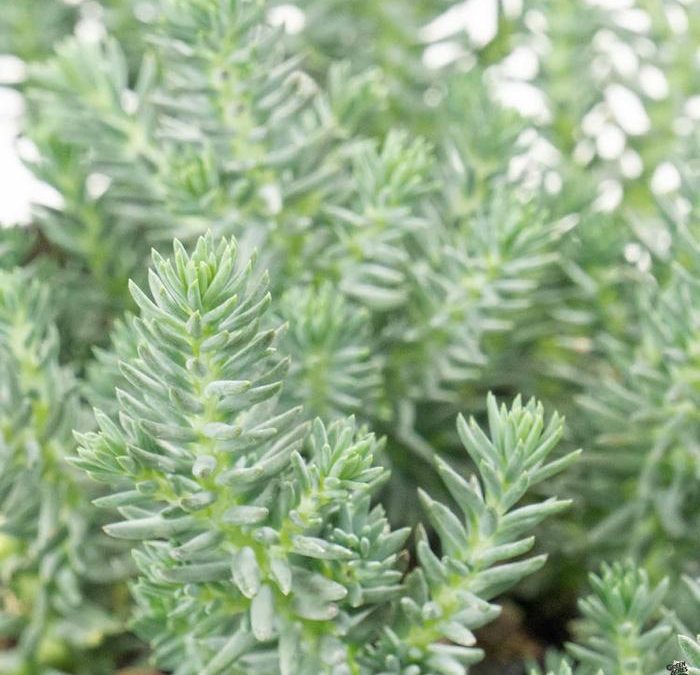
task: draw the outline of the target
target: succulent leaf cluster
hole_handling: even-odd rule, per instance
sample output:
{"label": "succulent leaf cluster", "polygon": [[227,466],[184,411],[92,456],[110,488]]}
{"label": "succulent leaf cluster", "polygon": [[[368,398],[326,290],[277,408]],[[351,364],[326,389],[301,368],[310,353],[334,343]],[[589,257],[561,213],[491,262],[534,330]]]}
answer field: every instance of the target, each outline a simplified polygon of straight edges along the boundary
{"label": "succulent leaf cluster", "polygon": [[0,228],[0,671],[12,675],[104,675],[148,667],[175,674],[464,675],[504,664],[523,647],[517,636],[493,639],[506,624],[502,603],[523,609],[525,642],[548,655],[533,671],[561,675],[658,675],[664,671],[699,672],[698,609],[698,347],[700,292],[698,157],[700,6],[692,0],[532,0],[355,0],[23,0],[0,11],[0,103],[10,103],[10,133],[0,128],[0,151],[14,148],[36,181],[37,196],[22,227]]}

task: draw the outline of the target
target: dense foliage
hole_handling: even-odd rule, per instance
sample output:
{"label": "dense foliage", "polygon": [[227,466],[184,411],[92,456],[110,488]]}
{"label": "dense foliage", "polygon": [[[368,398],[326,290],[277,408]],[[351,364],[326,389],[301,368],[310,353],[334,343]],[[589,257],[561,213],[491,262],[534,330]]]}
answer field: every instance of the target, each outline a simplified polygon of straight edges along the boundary
{"label": "dense foliage", "polygon": [[98,675],[149,668],[177,675],[455,675],[501,673],[564,675],[700,673],[699,487],[700,143],[700,4],[694,0],[422,0],[298,0],[22,0],[0,12],[0,81],[23,101],[17,150],[42,189],[27,220],[0,228],[0,672],[10,675]]}

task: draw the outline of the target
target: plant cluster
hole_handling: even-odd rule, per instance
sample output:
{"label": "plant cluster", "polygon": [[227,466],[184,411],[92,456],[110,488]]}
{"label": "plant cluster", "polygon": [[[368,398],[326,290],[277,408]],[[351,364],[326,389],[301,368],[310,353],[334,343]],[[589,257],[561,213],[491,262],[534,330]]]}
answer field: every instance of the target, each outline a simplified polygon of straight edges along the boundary
{"label": "plant cluster", "polygon": [[[30,222],[0,229],[0,671],[9,675],[102,675],[146,664],[174,675],[463,675],[508,667],[505,649],[483,649],[506,604],[524,607],[526,631],[550,650],[531,671],[551,675],[650,675],[700,672],[698,559],[700,240],[697,182],[700,81],[694,62],[700,31],[700,6],[692,0],[465,1],[207,0],[30,0],[12,4],[0,19],[0,52],[23,103],[21,158],[54,198],[34,203]],[[573,618],[565,638],[542,635],[535,626]],[[515,666],[523,674],[528,654],[518,653]]]}

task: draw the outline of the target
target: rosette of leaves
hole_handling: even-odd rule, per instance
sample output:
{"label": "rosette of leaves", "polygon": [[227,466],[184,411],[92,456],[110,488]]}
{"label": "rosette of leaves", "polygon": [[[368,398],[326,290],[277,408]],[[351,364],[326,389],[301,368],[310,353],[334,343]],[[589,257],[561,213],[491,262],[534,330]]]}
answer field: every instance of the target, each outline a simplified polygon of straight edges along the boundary
{"label": "rosette of leaves", "polygon": [[561,234],[560,224],[548,222],[544,214],[511,198],[504,190],[495,190],[486,204],[437,238],[437,250],[433,258],[421,262],[422,275],[415,285],[415,297],[407,308],[408,326],[389,327],[388,332],[399,342],[394,354],[395,368],[402,380],[415,371],[413,388],[409,390],[414,398],[456,403],[478,382],[488,381],[488,342],[493,342],[493,334],[502,334],[517,339],[516,323],[526,310],[532,312],[537,299],[537,290],[544,271],[557,258],[555,243]]}
{"label": "rosette of leaves", "polygon": [[659,672],[661,666],[671,660],[669,656],[669,638],[673,631],[672,622],[663,612],[662,602],[669,586],[667,578],[654,587],[649,581],[647,573],[641,568],[631,563],[617,563],[603,565],[599,574],[591,574],[589,578],[593,593],[579,601],[579,608],[583,617],[576,628],[577,642],[567,643],[567,650],[578,662],[575,672],[582,675],[596,675],[601,672],[607,675],[652,675]]}
{"label": "rosette of leaves", "polygon": [[[266,277],[253,274],[250,265],[237,265],[235,243],[202,238],[190,258],[176,242],[173,263],[155,254],[150,280],[153,301],[135,286],[131,289],[142,314],[133,322],[138,334],[137,355],[121,363],[127,385],[116,393],[121,404],[118,424],[98,412],[99,433],[81,436],[80,458],[74,461],[94,476],[124,489],[99,502],[119,509],[126,520],[106,527],[114,537],[146,542],[136,553],[141,575],[133,590],[139,607],[136,624],[140,634],[152,641],[156,663],[179,673],[220,673],[236,668],[257,672],[276,662],[283,673],[297,667],[309,673],[328,668],[348,649],[338,637],[367,618],[367,611],[349,619],[337,606],[347,595],[357,608],[383,600],[398,588],[396,574],[382,575],[379,567],[394,556],[406,535],[382,537],[387,525],[378,512],[364,513],[356,502],[384,478],[384,469],[372,466],[379,442],[348,419],[327,428],[318,420],[312,430],[300,418],[299,409],[279,407],[276,400],[287,365],[271,346],[277,332],[260,327],[260,319],[269,303]],[[363,593],[363,563],[377,572],[367,583],[372,589]]]}
{"label": "rosette of leaves", "polygon": [[383,384],[383,359],[373,334],[370,313],[363,307],[349,301],[328,283],[317,289],[295,288],[284,294],[278,306],[279,317],[286,321],[288,326],[281,339],[281,347],[290,358],[290,368],[284,395],[297,403],[302,403],[308,412],[329,419],[355,412],[367,418],[382,417],[379,408]]}
{"label": "rosette of leaves", "polygon": [[385,628],[379,641],[366,647],[364,660],[371,673],[437,673],[441,675],[466,674],[469,667],[483,658],[483,651],[475,646],[474,630],[493,620],[501,609],[491,600],[545,564],[546,556],[521,557],[534,546],[534,538],[525,534],[545,518],[566,508],[570,502],[553,498],[516,506],[530,488],[555,475],[573,462],[579,453],[570,453],[552,461],[547,460],[561,435],[563,421],[555,414],[546,424],[541,406],[533,400],[524,405],[517,398],[510,409],[498,405],[491,394],[487,401],[490,437],[473,420],[457,419],[459,436],[478,473],[466,479],[440,458],[436,459],[437,470],[458,509],[453,510],[420,490],[420,500],[439,539],[442,552],[441,557],[431,548],[425,530],[419,525],[416,546],[418,565],[405,579],[406,592],[399,601],[399,612],[393,623]]}

